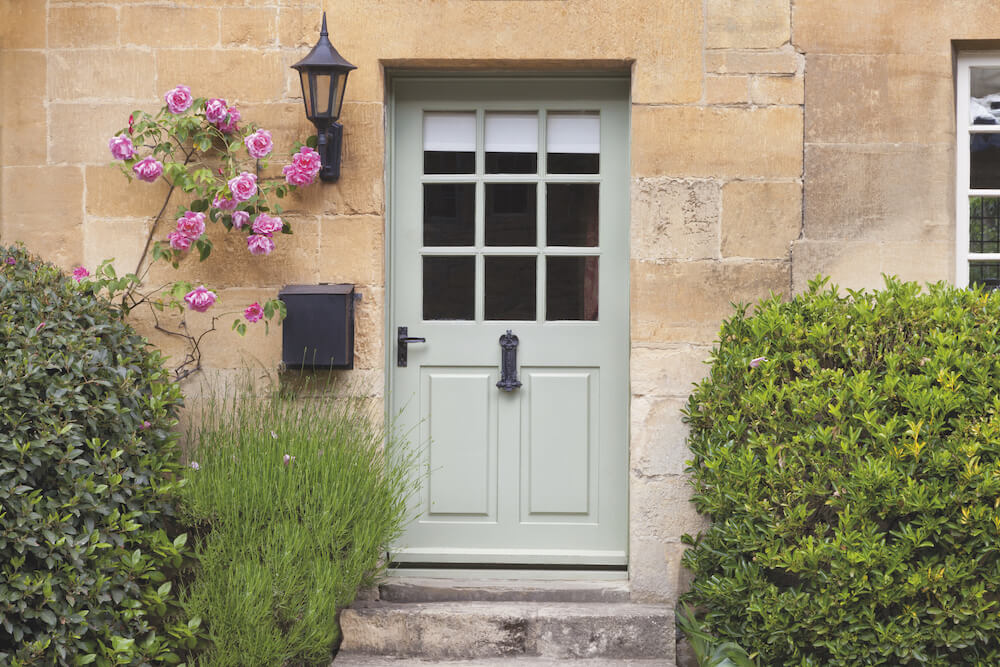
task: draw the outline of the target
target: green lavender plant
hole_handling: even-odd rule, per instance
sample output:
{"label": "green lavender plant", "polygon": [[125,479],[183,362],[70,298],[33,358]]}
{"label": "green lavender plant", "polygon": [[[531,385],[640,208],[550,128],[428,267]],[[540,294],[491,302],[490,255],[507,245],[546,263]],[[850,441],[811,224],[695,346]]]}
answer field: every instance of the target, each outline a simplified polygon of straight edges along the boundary
{"label": "green lavender plant", "polygon": [[408,461],[388,458],[385,447],[397,452],[390,429],[382,427],[370,413],[363,398],[344,397],[351,392],[276,391],[273,387],[254,387],[248,377],[231,391],[203,400],[190,439],[193,445],[184,496],[187,519],[196,533],[201,568],[186,592],[187,613],[204,619],[214,644],[200,665],[327,665],[338,638],[337,612],[352,602],[359,588],[373,583],[385,566],[386,547],[398,535],[406,517],[406,499],[411,490]]}

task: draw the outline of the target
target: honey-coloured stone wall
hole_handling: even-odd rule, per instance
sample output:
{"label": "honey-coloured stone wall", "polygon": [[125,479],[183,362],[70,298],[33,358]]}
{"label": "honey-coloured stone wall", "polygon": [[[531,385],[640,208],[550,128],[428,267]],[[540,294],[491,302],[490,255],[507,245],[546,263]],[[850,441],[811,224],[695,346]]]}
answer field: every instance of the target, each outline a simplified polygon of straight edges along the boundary
{"label": "honey-coloured stone wall", "polygon": [[[354,282],[360,291],[355,375],[380,397],[385,381],[386,80],[394,70],[545,72],[616,71],[631,76],[631,222],[630,285],[621,292],[631,303],[630,490],[630,580],[635,600],[673,601],[684,586],[680,536],[704,525],[687,500],[685,429],[681,413],[692,383],[701,379],[721,319],[731,312],[729,304],[792,291],[795,257],[814,270],[835,269],[836,224],[811,212],[838,210],[837,191],[864,193],[865,179],[884,156],[871,154],[869,167],[856,166],[846,189],[819,179],[830,195],[824,204],[806,200],[817,236],[802,238],[804,166],[822,174],[821,151],[846,150],[837,142],[804,148],[803,137],[838,131],[847,121],[809,122],[807,101],[820,94],[806,83],[810,66],[838,71],[840,60],[814,61],[800,43],[798,23],[821,4],[787,0],[109,0],[0,0],[0,240],[16,241],[67,268],[115,256],[119,269],[134,270],[145,235],[166,191],[162,184],[127,183],[110,161],[106,143],[134,109],[156,110],[166,91],[183,82],[197,96],[220,96],[237,105],[245,118],[271,130],[279,151],[314,132],[302,110],[298,79],[290,67],[316,42],[322,9],[327,9],[332,43],[358,68],[349,79],[342,120],[345,127],[343,173],[339,183],[314,185],[285,202],[295,234],[281,239],[270,257],[253,257],[212,230],[216,248],[209,262],[185,261],[180,276],[217,288],[223,307],[274,296],[287,283]],[[205,365],[225,372],[254,359],[267,369],[278,366],[281,335],[254,328],[243,340],[229,332],[227,318],[204,341]],[[183,353],[177,343],[155,332],[144,315],[139,324],[169,355]],[[211,314],[186,314],[193,327],[211,324]],[[919,74],[919,61],[901,60],[892,67]],[[150,280],[172,280],[176,273],[158,266]],[[890,72],[888,62],[871,64],[871,77]],[[880,209],[870,210],[868,226],[876,226]]]}

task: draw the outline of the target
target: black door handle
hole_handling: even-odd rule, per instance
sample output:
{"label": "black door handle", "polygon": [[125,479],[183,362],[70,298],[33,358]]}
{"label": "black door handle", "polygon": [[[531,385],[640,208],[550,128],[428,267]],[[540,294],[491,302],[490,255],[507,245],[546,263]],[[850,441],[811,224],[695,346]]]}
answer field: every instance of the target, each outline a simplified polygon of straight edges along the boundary
{"label": "black door handle", "polygon": [[422,337],[408,337],[408,327],[404,326],[400,326],[397,330],[397,367],[406,367],[408,359],[408,343],[425,343],[426,339]]}

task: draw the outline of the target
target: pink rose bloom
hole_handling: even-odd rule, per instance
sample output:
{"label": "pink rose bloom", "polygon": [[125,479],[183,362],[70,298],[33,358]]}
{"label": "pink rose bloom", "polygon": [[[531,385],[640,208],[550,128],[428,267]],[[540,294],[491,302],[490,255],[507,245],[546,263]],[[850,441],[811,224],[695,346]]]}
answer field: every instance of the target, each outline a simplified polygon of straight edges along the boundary
{"label": "pink rose bloom", "polygon": [[205,312],[214,304],[217,298],[213,292],[208,290],[202,285],[185,295],[184,299],[187,303],[190,309],[200,312]]}
{"label": "pink rose bloom", "polygon": [[238,206],[237,202],[221,195],[217,195],[213,200],[211,207],[226,211],[232,211]]}
{"label": "pink rose bloom", "polygon": [[228,116],[224,121],[217,126],[224,134],[231,134],[237,130],[237,124],[241,117],[240,112],[234,107],[228,108]]}
{"label": "pink rose bloom", "polygon": [[266,130],[260,129],[246,137],[244,141],[251,156],[258,159],[266,157],[273,150],[273,143],[270,132]]}
{"label": "pink rose bloom", "polygon": [[151,183],[156,181],[162,173],[163,169],[163,164],[151,156],[149,156],[138,162],[133,167],[133,171],[140,180]]}
{"label": "pink rose bloom", "polygon": [[245,309],[244,313],[245,319],[252,323],[256,322],[263,318],[264,314],[263,309],[258,302],[255,302]]}
{"label": "pink rose bloom", "polygon": [[72,275],[75,280],[79,283],[85,278],[90,277],[91,273],[83,266],[79,266],[73,269]]}
{"label": "pink rose bloom", "polygon": [[300,186],[309,185],[314,181],[322,166],[319,154],[314,150],[304,145],[298,153],[293,156],[292,164],[284,167],[283,172],[288,183],[293,185]]}
{"label": "pink rose bloom", "polygon": [[315,181],[315,176],[312,172],[296,168],[294,165],[287,165],[281,169],[288,184],[298,186],[306,186],[311,184]]}
{"label": "pink rose bloom", "polygon": [[172,249],[186,251],[190,249],[190,247],[194,240],[178,230],[175,230],[166,235]]}
{"label": "pink rose bloom", "polygon": [[271,253],[275,246],[274,242],[269,237],[261,235],[250,235],[247,239],[248,249],[252,255],[267,255]]}
{"label": "pink rose bloom", "polygon": [[204,213],[188,211],[183,216],[177,220],[177,231],[190,239],[195,240],[199,238],[205,231],[205,224],[206,218]]}
{"label": "pink rose bloom", "polygon": [[278,217],[272,217],[264,213],[260,213],[254,221],[252,228],[253,233],[270,237],[272,234],[280,232],[283,227],[283,221]]}
{"label": "pink rose bloom", "polygon": [[206,102],[205,112],[206,120],[210,123],[217,125],[225,120],[228,110],[228,106],[225,100],[217,98],[213,98]]}
{"label": "pink rose bloom", "polygon": [[136,152],[130,137],[124,135],[121,135],[110,138],[109,142],[109,148],[114,158],[121,160],[127,160],[134,156]]}
{"label": "pink rose bloom", "polygon": [[255,175],[247,172],[241,172],[239,176],[233,178],[228,181],[228,186],[234,198],[237,202],[247,201],[256,194],[257,186],[257,179]]}
{"label": "pink rose bloom", "polygon": [[232,212],[232,224],[234,228],[239,229],[249,222],[249,212],[240,210]]}
{"label": "pink rose bloom", "polygon": [[190,89],[186,86],[179,84],[176,88],[166,93],[164,97],[169,111],[176,114],[184,112],[192,105],[193,99]]}

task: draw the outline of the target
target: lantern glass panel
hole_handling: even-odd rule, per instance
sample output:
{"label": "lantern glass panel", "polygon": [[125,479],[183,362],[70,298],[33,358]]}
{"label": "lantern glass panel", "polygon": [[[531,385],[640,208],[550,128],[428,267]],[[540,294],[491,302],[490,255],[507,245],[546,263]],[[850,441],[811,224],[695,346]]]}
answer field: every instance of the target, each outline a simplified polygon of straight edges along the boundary
{"label": "lantern glass panel", "polygon": [[333,116],[334,120],[338,119],[341,113],[341,109],[345,94],[347,76],[347,72],[339,72],[336,76],[336,84],[335,94],[333,100]]}
{"label": "lantern glass panel", "polygon": [[306,70],[300,71],[300,79],[303,95],[306,116],[310,118],[314,115],[313,106],[313,99],[312,90],[310,84],[310,79]]}
{"label": "lantern glass panel", "polygon": [[315,105],[314,112],[316,116],[323,117],[330,117],[332,109],[331,88],[331,75],[323,73],[315,73]]}

